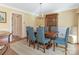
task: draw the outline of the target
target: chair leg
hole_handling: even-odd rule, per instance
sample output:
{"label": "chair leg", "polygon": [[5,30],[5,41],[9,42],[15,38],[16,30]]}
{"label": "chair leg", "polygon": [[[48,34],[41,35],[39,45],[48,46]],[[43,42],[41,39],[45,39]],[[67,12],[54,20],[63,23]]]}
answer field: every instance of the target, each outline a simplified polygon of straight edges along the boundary
{"label": "chair leg", "polygon": [[65,48],[65,55],[67,55],[67,48]]}
{"label": "chair leg", "polygon": [[31,41],[29,39],[29,48],[30,46]]}
{"label": "chair leg", "polygon": [[54,43],[53,51],[55,51],[55,45]]}
{"label": "chair leg", "polygon": [[45,54],[46,45],[44,45],[44,52]]}
{"label": "chair leg", "polygon": [[45,52],[45,47],[44,49],[44,54]]}
{"label": "chair leg", "polygon": [[28,39],[30,38],[27,37],[27,43],[29,40]]}
{"label": "chair leg", "polygon": [[67,44],[65,47],[65,55],[67,55]]}
{"label": "chair leg", "polygon": [[39,43],[37,43],[37,50],[39,50]]}
{"label": "chair leg", "polygon": [[35,41],[34,43],[34,50],[35,48]]}
{"label": "chair leg", "polygon": [[53,50],[54,52],[55,50],[56,44],[57,43],[53,42],[54,43]]}

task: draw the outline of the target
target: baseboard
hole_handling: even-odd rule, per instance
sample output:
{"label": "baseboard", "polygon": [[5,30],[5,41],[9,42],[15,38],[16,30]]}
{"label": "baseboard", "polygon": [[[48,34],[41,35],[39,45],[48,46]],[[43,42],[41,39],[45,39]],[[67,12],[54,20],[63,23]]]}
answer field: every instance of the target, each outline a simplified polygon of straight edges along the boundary
{"label": "baseboard", "polygon": [[70,44],[79,44],[77,43],[67,42]]}

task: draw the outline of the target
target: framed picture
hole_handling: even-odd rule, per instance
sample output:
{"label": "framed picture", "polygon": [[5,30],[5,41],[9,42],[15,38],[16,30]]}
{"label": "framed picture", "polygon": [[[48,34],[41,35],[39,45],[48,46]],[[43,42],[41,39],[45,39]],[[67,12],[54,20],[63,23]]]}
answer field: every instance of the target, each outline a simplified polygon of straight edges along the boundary
{"label": "framed picture", "polygon": [[6,12],[4,12],[0,11],[0,23],[6,23]]}

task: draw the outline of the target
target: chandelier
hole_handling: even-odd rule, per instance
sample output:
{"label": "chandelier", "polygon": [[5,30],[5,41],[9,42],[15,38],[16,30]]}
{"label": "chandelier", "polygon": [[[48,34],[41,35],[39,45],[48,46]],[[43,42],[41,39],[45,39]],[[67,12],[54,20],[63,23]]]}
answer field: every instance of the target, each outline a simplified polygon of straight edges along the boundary
{"label": "chandelier", "polygon": [[40,11],[38,17],[39,19],[43,19],[44,18],[42,12],[42,3],[40,3]]}

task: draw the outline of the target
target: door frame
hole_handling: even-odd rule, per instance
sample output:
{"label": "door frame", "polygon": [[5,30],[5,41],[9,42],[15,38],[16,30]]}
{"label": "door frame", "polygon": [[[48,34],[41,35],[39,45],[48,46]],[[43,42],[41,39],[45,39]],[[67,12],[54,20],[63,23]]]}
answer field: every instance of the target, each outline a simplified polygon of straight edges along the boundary
{"label": "door frame", "polygon": [[[12,20],[11,22],[12,24],[11,25],[12,27],[11,27],[11,31],[13,33],[13,14],[16,14],[16,15],[21,15],[21,17],[23,16],[21,14],[18,14],[18,13],[12,13],[11,15],[12,15],[12,17],[11,17]],[[22,36],[22,29],[21,29],[21,36]],[[12,34],[12,36],[14,35]],[[22,21],[22,18],[21,18]],[[22,23],[21,24],[22,25]],[[23,28],[21,27],[21,28]],[[21,37],[20,38],[21,38]]]}

